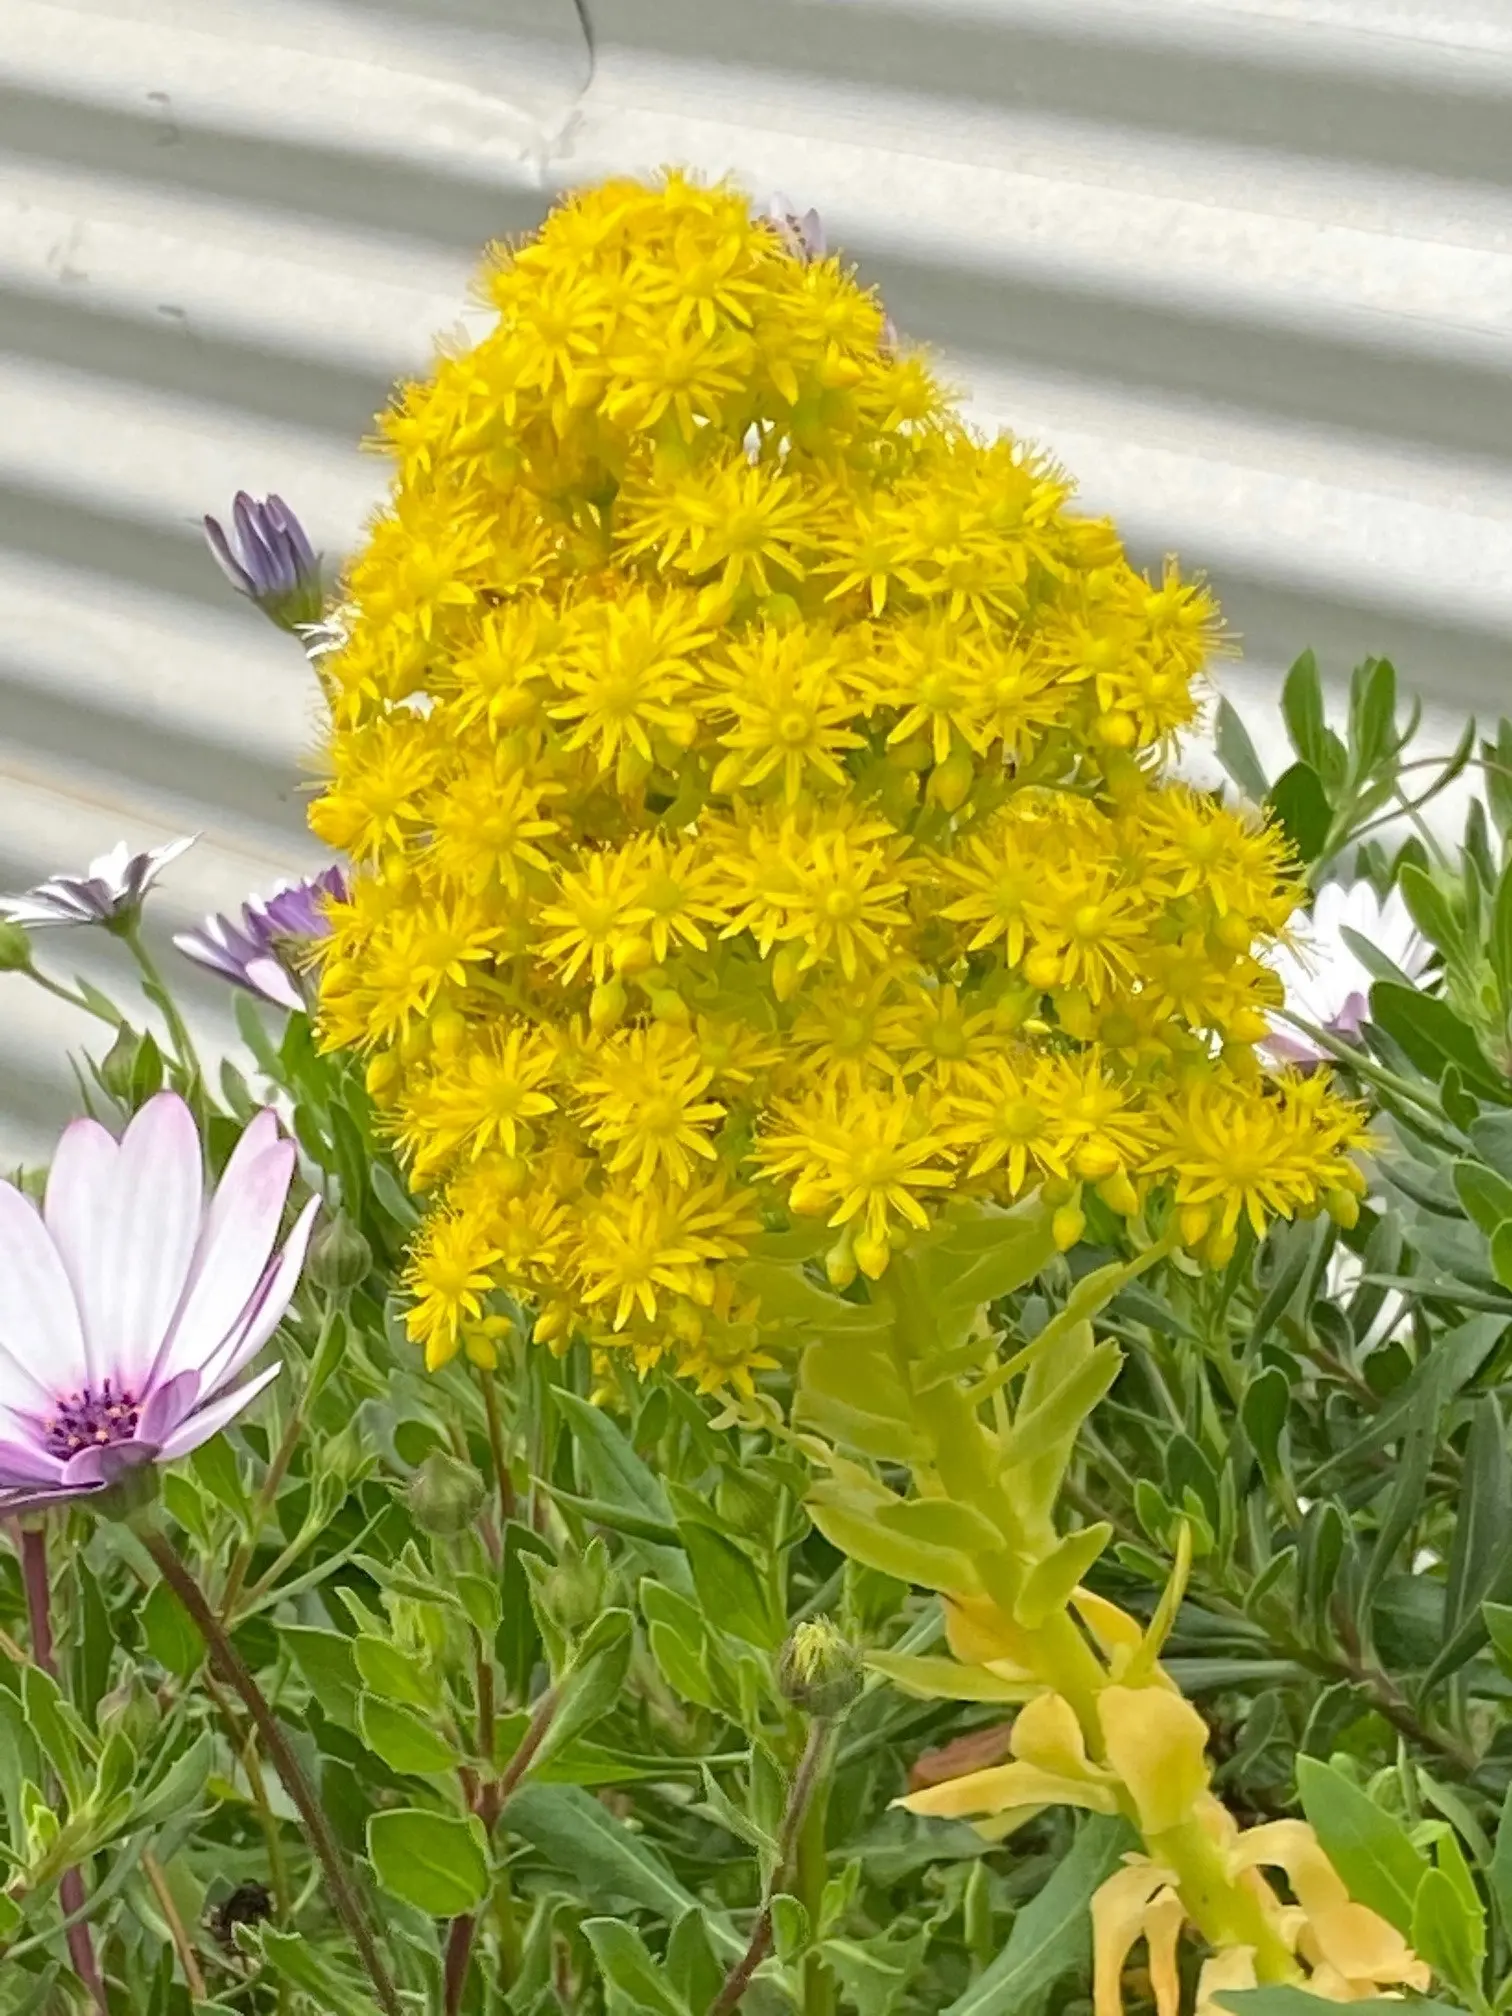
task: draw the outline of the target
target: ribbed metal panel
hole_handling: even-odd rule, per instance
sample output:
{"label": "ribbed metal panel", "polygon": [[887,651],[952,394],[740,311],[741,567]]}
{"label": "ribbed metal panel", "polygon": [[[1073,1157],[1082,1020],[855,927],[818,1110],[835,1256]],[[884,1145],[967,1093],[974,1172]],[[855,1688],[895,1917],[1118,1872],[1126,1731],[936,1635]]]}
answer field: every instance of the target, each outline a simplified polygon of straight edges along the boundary
{"label": "ribbed metal panel", "polygon": [[[908,332],[936,344],[980,415],[1050,444],[1148,559],[1172,547],[1214,574],[1248,664],[1223,676],[1265,739],[1276,668],[1309,641],[1336,675],[1367,649],[1392,654],[1449,740],[1463,710],[1505,708],[1512,660],[1512,16],[1505,0],[110,0],[2,0],[0,41],[0,886],[15,887],[113,842],[201,830],[155,908],[159,934],[318,858],[303,833],[301,770],[313,734],[312,693],[298,657],[231,601],[201,554],[197,519],[240,487],[281,489],[332,553],[351,542],[381,475],[355,448],[388,384],[466,315],[466,274],[482,241],[530,226],[560,184],[675,161],[814,204]],[[60,1046],[81,1033],[13,978],[0,982],[0,1154],[35,1152],[71,1099]],[[191,989],[208,1041],[224,1039],[225,1000]],[[57,949],[93,975],[113,948],[75,938]]]}

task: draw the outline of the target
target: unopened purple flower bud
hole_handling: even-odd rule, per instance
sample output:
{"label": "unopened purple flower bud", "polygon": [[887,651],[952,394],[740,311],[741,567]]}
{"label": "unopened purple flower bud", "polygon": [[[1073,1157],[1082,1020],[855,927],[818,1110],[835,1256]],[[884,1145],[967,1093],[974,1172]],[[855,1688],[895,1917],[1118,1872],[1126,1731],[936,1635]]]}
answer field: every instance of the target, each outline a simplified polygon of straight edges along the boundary
{"label": "unopened purple flower bud", "polygon": [[210,550],[231,585],[264,612],[274,623],[293,634],[321,620],[324,602],[319,560],[295,513],[275,493],[260,501],[243,490],[234,499],[230,534],[214,517],[206,516],[203,523]]}

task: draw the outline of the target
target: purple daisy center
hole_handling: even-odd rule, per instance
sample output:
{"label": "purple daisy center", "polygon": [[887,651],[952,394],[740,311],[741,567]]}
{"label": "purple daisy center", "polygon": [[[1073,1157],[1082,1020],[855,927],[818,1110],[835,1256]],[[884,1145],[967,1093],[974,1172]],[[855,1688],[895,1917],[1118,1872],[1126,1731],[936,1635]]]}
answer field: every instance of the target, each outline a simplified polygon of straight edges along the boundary
{"label": "purple daisy center", "polygon": [[141,1412],[140,1405],[129,1390],[116,1388],[108,1377],[97,1392],[89,1387],[59,1398],[54,1412],[44,1421],[44,1445],[49,1453],[65,1461],[87,1447],[103,1447],[134,1440]]}

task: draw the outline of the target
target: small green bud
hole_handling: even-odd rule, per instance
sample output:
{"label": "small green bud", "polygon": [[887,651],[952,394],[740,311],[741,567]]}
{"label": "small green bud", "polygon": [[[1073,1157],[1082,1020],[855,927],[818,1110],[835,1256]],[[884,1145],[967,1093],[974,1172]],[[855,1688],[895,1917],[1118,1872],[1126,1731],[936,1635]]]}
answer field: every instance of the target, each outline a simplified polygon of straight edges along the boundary
{"label": "small green bud", "polygon": [[433,1451],[410,1477],[406,1494],[412,1516],[423,1530],[438,1535],[453,1535],[464,1531],[477,1516],[485,1497],[485,1485],[477,1470],[440,1450]]}
{"label": "small green bud", "polygon": [[565,1554],[545,1577],[541,1586],[542,1601],[550,1617],[569,1635],[582,1630],[597,1616],[602,1608],[606,1582],[607,1556],[601,1544],[594,1541],[583,1555]]}
{"label": "small green bud", "polygon": [[104,1738],[118,1728],[140,1755],[161,1728],[162,1711],[155,1692],[133,1664],[129,1663],[117,1685],[100,1699],[97,1710],[99,1732]]}
{"label": "small green bud", "polygon": [[131,1104],[144,1040],[143,1035],[122,1022],[111,1047],[98,1066],[98,1076],[101,1084],[111,1097],[127,1105]]}
{"label": "small green bud", "polygon": [[334,1295],[348,1295],[366,1280],[372,1265],[372,1253],[369,1243],[357,1227],[344,1214],[336,1213],[318,1230],[311,1242],[305,1272],[314,1285]]}
{"label": "small green bud", "polygon": [[0,971],[24,971],[32,965],[32,952],[30,939],[26,931],[19,925],[7,919],[0,919]]}
{"label": "small green bud", "polygon": [[827,1719],[843,1713],[859,1697],[864,1679],[861,1658],[830,1620],[820,1617],[797,1625],[780,1651],[778,1663],[778,1685],[787,1699],[814,1717]]}

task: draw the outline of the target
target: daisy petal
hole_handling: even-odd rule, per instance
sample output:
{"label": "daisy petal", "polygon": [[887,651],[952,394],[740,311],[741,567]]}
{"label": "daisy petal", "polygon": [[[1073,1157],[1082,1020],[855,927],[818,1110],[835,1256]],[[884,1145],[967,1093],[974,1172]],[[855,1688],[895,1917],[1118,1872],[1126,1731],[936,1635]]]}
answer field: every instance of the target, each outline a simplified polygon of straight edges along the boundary
{"label": "daisy petal", "polygon": [[295,1152],[292,1142],[280,1138],[277,1116],[267,1109],[251,1121],[240,1138],[211,1201],[197,1244],[186,1292],[153,1372],[159,1380],[191,1367],[203,1369],[231,1333],[241,1326],[248,1304],[267,1268],[294,1168]]}
{"label": "daisy petal", "polygon": [[71,1282],[82,1325],[89,1385],[98,1385],[111,1367],[109,1360],[113,1306],[112,1286],[90,1263],[113,1190],[119,1145],[112,1135],[94,1119],[84,1118],[71,1122],[59,1140],[47,1182],[43,1217]]}
{"label": "daisy petal", "polygon": [[191,1452],[219,1432],[258,1396],[282,1369],[281,1362],[277,1362],[247,1382],[214,1400],[179,1426],[162,1445],[160,1460],[166,1462],[175,1460]]}
{"label": "daisy petal", "polygon": [[130,1391],[142,1391],[184,1291],[200,1230],[204,1205],[201,1151],[194,1120],[186,1104],[174,1093],[159,1093],[140,1110],[122,1138],[111,1190],[97,1223],[92,1262],[91,1306],[110,1306],[110,1369]]}
{"label": "daisy petal", "polygon": [[292,1229],[280,1255],[249,1302],[238,1331],[228,1340],[227,1349],[204,1365],[204,1389],[207,1395],[217,1390],[249,1363],[271,1336],[283,1316],[297,1284],[320,1200],[311,1198]]}
{"label": "daisy petal", "polygon": [[0,1402],[28,1410],[49,1409],[56,1396],[86,1384],[89,1370],[77,1305],[65,1266],[35,1206],[10,1184],[0,1185]]}
{"label": "daisy petal", "polygon": [[0,1491],[31,1484],[56,1482],[62,1478],[63,1461],[33,1446],[0,1439]]}
{"label": "daisy petal", "polygon": [[197,1369],[188,1369],[154,1387],[141,1410],[135,1437],[137,1441],[155,1448],[161,1445],[169,1434],[179,1426],[192,1411],[199,1396],[201,1381]]}

